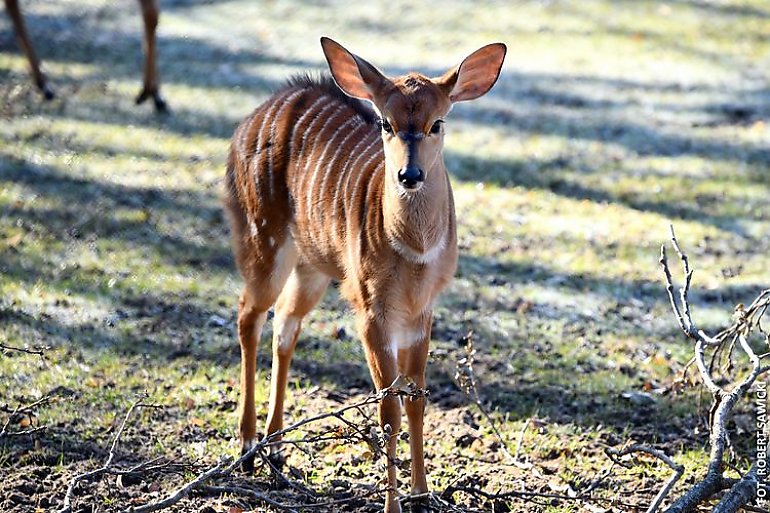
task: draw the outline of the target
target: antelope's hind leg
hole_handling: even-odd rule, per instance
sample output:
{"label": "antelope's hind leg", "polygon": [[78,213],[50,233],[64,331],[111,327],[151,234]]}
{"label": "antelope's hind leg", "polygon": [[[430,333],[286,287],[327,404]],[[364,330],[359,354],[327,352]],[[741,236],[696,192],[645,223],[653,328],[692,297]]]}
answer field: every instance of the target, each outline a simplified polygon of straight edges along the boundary
{"label": "antelope's hind leg", "polygon": [[[275,310],[272,355],[271,387],[267,422],[265,435],[268,436],[283,429],[283,419],[285,392],[290,364],[300,331],[302,320],[321,299],[330,282],[330,278],[307,264],[300,263],[292,271],[276,303]],[[271,463],[280,469],[284,462],[280,446],[272,446],[270,452]],[[272,441],[279,441],[282,437],[276,436]]]}
{"label": "antelope's hind leg", "polygon": [[29,64],[30,72],[37,88],[42,92],[46,100],[50,100],[54,98],[54,94],[48,85],[46,76],[41,70],[41,64],[36,52],[30,40],[24,19],[18,4],[18,0],[5,0],[5,6],[8,14],[12,21],[20,48],[27,58]]}
{"label": "antelope's hind leg", "polygon": [[[237,223],[235,227],[236,239],[243,242],[235,245],[237,259],[246,283],[239,302],[238,323],[237,328],[241,354],[241,400],[239,429],[242,455],[250,450],[257,440],[256,424],[255,381],[257,349],[262,330],[267,317],[267,311],[275,302],[298,259],[293,242],[289,236],[284,242],[284,246],[277,251],[270,249],[268,245],[246,238],[237,238],[242,231]],[[254,454],[241,465],[244,471],[251,472],[254,468]]]}
{"label": "antelope's hind leg", "polygon": [[136,104],[142,104],[147,98],[152,97],[157,112],[162,113],[167,112],[168,108],[166,103],[159,91],[159,83],[156,58],[157,54],[156,45],[156,31],[160,14],[160,10],[158,0],[139,0],[144,26],[143,48],[144,52],[143,86],[142,90],[135,100]]}

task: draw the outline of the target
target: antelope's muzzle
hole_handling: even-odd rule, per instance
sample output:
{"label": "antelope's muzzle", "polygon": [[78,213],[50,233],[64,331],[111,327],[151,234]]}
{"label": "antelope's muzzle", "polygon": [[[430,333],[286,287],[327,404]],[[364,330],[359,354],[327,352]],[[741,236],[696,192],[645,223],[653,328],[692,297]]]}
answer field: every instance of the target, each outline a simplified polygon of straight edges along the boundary
{"label": "antelope's muzzle", "polygon": [[415,189],[424,182],[425,176],[423,170],[416,166],[408,166],[398,171],[398,179],[400,184],[407,189]]}

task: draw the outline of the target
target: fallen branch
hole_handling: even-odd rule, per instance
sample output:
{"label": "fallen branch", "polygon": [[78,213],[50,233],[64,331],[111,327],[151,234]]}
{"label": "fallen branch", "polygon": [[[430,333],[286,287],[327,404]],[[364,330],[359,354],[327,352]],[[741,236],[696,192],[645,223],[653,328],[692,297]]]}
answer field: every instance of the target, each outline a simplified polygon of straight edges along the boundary
{"label": "fallen branch", "polygon": [[487,421],[500,443],[504,453],[512,462],[519,463],[519,452],[517,448],[515,457],[511,452],[505,439],[500,432],[495,421],[487,411],[481,399],[478,389],[473,366],[475,361],[475,355],[476,351],[473,341],[473,331],[469,331],[464,338],[466,342],[466,356],[457,362],[454,378],[455,382],[459,388],[465,392],[473,401]]}
{"label": "fallen branch", "polygon": [[[333,411],[320,414],[300,420],[281,430],[271,434],[256,443],[246,452],[236,459],[225,457],[215,466],[199,474],[194,478],[177,489],[168,496],[160,501],[128,509],[134,513],[147,513],[164,509],[177,503],[193,491],[211,487],[206,484],[215,479],[220,479],[231,475],[244,461],[259,454],[270,465],[264,451],[267,447],[282,442],[281,437],[306,425],[334,417],[347,425],[351,424],[342,415],[351,410],[359,410],[363,407],[381,402],[386,397],[393,396],[414,398],[427,396],[427,391],[416,387],[413,383],[400,376],[392,385],[368,396],[359,402],[343,407]],[[303,486],[301,491],[315,495],[312,491]],[[285,506],[289,511],[293,511],[292,506]],[[288,483],[292,483],[284,476]]]}
{"label": "fallen branch", "polygon": [[620,465],[627,466],[618,459],[622,456],[638,452],[642,452],[650,455],[662,461],[671,468],[674,472],[658,493],[651,504],[646,511],[646,513],[656,513],[665,498],[670,492],[673,487],[683,475],[684,467],[676,463],[662,451],[642,445],[632,444],[620,450],[609,448],[605,451],[612,460]]}
{"label": "fallen branch", "polygon": [[4,406],[4,410],[9,412],[9,416],[0,429],[0,439],[7,437],[21,436],[34,434],[45,430],[48,426],[39,426],[19,431],[8,431],[10,425],[19,414],[28,414],[31,418],[36,416],[34,412],[35,408],[47,404],[52,401],[54,397],[50,395],[46,395],[28,405],[18,405],[12,410]]}
{"label": "fallen branch", "polygon": [[13,346],[0,342],[0,349],[3,353],[12,352],[19,352],[39,356],[42,362],[46,364],[45,356],[45,352],[51,348],[47,346],[38,347],[31,349],[27,347],[23,347]]}
{"label": "fallen branch", "polygon": [[[71,481],[67,489],[62,506],[57,513],[70,513],[72,510],[72,499],[75,488],[79,482],[97,477],[105,473],[125,474],[129,472],[123,471],[116,471],[111,468],[115,457],[117,447],[125,427],[130,417],[136,408],[143,407],[156,407],[142,402],[147,398],[146,394],[133,402],[127,411],[112,441],[107,458],[102,466],[96,469],[76,475]],[[134,471],[142,466],[134,467]]]}

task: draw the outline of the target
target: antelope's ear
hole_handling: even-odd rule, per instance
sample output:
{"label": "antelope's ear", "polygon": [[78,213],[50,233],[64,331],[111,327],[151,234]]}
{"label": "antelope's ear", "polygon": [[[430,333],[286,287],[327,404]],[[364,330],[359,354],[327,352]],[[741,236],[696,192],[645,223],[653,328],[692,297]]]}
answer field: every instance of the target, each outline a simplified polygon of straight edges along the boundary
{"label": "antelope's ear", "polygon": [[460,65],[433,81],[442,88],[452,102],[457,102],[475,99],[487,93],[497,81],[502,67],[506,52],[506,46],[502,43],[493,43],[480,48],[464,59]]}
{"label": "antelope's ear", "polygon": [[332,75],[338,86],[348,95],[359,99],[373,101],[377,93],[387,81],[386,77],[374,66],[363,59],[351,53],[338,43],[327,37],[321,37],[321,44]]}

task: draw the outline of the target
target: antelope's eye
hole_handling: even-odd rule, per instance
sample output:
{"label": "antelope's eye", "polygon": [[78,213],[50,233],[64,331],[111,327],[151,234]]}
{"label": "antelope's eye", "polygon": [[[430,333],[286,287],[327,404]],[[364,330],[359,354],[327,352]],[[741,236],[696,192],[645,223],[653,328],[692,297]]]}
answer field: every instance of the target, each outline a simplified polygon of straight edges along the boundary
{"label": "antelope's eye", "polygon": [[380,128],[380,129],[389,134],[394,134],[392,126],[386,119],[382,118],[378,118],[377,120],[377,124]]}
{"label": "antelope's eye", "polygon": [[432,134],[436,134],[440,133],[441,129],[441,125],[445,122],[442,120],[438,120],[433,123],[433,124],[430,130],[431,135]]}

